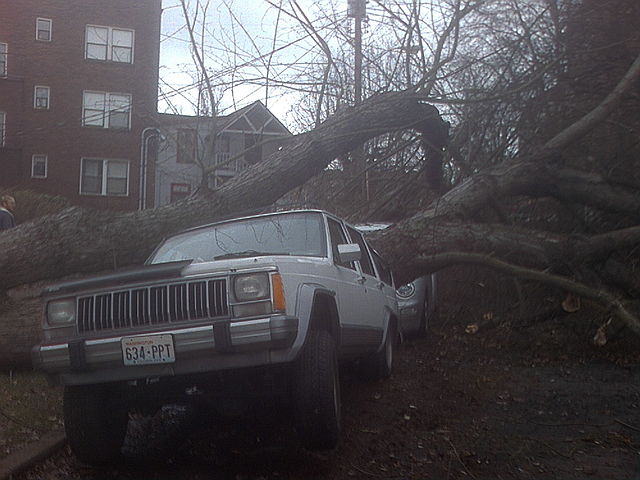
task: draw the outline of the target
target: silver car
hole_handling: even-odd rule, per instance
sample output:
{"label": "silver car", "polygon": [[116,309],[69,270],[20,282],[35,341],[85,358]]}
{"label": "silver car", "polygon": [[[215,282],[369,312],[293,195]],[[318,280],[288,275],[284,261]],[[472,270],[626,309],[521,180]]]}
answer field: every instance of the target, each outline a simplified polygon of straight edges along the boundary
{"label": "silver car", "polygon": [[398,300],[398,304],[400,315],[400,323],[403,334],[424,336],[426,333],[429,325],[433,319],[436,311],[436,299],[437,279],[436,274],[432,274],[420,277],[398,288],[396,292]]}
{"label": "silver car", "polygon": [[198,393],[199,404],[205,401],[220,413],[229,402],[248,413],[271,397],[283,399],[303,446],[319,451],[336,447],[342,427],[338,360],[358,358],[368,378],[379,379],[390,376],[400,332],[395,285],[390,271],[355,228],[327,212],[316,210],[296,210],[233,219],[191,229],[165,239],[143,266],[47,286],[44,291],[43,342],[33,348],[34,365],[64,385],[63,407],[68,444],[78,458],[88,464],[104,464],[118,457],[125,438],[130,411],[156,412],[165,403],[193,403],[194,386]]}

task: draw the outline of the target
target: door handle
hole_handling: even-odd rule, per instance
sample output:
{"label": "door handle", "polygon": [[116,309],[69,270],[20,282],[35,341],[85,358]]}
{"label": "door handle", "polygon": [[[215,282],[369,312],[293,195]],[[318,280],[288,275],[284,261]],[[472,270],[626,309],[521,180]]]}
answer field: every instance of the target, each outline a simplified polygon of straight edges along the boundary
{"label": "door handle", "polygon": [[358,283],[362,285],[366,282],[366,278],[364,277],[359,277],[357,280]]}
{"label": "door handle", "polygon": [[383,282],[379,282],[377,286],[378,288],[378,289],[382,290],[384,288],[384,284]]}

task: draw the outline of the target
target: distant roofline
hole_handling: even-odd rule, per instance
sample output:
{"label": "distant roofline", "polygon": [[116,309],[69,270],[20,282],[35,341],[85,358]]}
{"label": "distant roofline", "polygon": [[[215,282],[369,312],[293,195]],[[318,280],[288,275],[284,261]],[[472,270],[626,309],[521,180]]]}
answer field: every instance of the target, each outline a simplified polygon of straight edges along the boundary
{"label": "distant roofline", "polygon": [[279,126],[285,130],[288,134],[292,135],[291,131],[281,122],[279,118],[275,115],[263,104],[261,100],[256,100],[254,102],[226,115],[218,116],[214,117],[210,116],[192,115],[165,113],[157,113],[160,126],[169,126],[178,125],[182,123],[192,122],[197,120],[208,121],[216,120],[223,123],[219,131],[225,131],[229,126],[243,115],[257,107],[262,107],[272,119],[276,121]]}

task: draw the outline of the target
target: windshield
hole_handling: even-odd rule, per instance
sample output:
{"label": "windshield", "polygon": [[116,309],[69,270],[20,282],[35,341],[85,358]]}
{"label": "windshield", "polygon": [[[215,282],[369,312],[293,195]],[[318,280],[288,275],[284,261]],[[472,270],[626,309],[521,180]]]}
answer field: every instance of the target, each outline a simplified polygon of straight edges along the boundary
{"label": "windshield", "polygon": [[266,255],[326,256],[324,229],[321,215],[317,213],[289,213],[242,220],[235,222],[225,223],[194,231],[186,232],[167,239],[152,255],[147,263],[153,264],[184,260],[193,260],[197,262],[211,261],[224,258],[233,258]]}

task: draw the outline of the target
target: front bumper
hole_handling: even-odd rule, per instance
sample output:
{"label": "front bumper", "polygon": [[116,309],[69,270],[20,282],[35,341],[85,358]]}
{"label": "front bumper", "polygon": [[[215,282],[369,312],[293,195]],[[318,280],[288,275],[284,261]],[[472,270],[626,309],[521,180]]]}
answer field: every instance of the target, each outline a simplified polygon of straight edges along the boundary
{"label": "front bumper", "polygon": [[[35,368],[58,378],[61,383],[66,385],[100,383],[114,381],[133,380],[142,378],[170,376],[266,365],[292,360],[297,352],[291,349],[298,334],[299,324],[297,317],[277,315],[251,320],[217,322],[193,326],[132,333],[125,332],[94,339],[77,339],[66,342],[55,342],[38,345],[32,349],[32,359]],[[174,363],[132,366],[124,366],[121,344],[122,338],[139,335],[160,335],[167,334],[173,337],[176,358]],[[274,349],[279,354],[273,355]]]}

